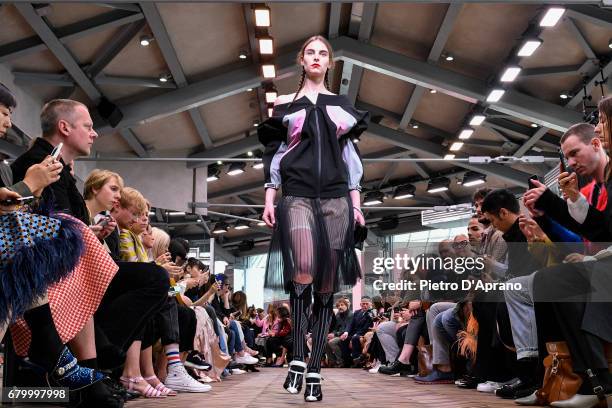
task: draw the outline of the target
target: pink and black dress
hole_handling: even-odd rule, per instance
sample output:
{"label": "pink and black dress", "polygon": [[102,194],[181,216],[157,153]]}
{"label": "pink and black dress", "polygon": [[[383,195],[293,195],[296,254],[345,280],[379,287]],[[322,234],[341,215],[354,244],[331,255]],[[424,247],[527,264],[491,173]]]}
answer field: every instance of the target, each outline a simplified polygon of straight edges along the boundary
{"label": "pink and black dress", "polygon": [[265,188],[282,188],[282,197],[276,207],[276,225],[271,244],[267,263],[265,283],[266,288],[277,289],[283,288],[289,293],[290,285],[297,273],[312,275],[314,292],[325,293],[337,292],[343,285],[354,285],[361,274],[353,243],[354,218],[349,190],[361,190],[360,181],[363,175],[363,169],[358,149],[354,142],[367,127],[370,113],[356,110],[344,95],[319,94],[315,105],[305,96],[290,103],[276,105],[272,116],[258,127],[259,140],[265,147],[263,158],[265,177]]}

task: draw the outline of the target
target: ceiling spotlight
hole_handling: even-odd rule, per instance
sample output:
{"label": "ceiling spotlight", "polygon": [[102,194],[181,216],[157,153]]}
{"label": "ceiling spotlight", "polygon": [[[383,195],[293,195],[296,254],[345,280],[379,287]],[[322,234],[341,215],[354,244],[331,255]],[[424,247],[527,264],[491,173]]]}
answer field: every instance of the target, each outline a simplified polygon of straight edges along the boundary
{"label": "ceiling spotlight", "polygon": [[222,161],[218,160],[217,163],[217,165],[221,165],[224,163]]}
{"label": "ceiling spotlight", "polygon": [[263,64],[262,67],[262,74],[264,78],[274,78],[276,77],[275,64],[271,64],[267,63],[269,64]]}
{"label": "ceiling spotlight", "polygon": [[453,142],[450,147],[449,150],[452,151],[457,151],[461,149],[464,144],[463,142]]}
{"label": "ceiling spotlight", "polygon": [[612,39],[611,39],[608,44],[608,47],[612,49]]}
{"label": "ceiling spotlight", "polygon": [[164,83],[168,82],[171,77],[170,74],[164,73],[159,76],[159,81],[163,83]]}
{"label": "ceiling spotlight", "polygon": [[147,35],[142,35],[140,38],[140,45],[144,47],[146,47],[150,45],[150,44],[153,40],[153,38]]}
{"label": "ceiling spotlight", "polygon": [[482,124],[486,118],[486,116],[481,114],[475,114],[471,119],[469,123],[470,126],[478,126]]}
{"label": "ceiling spotlight", "polygon": [[228,170],[227,174],[233,176],[243,173],[246,166],[246,163],[242,162],[233,162],[230,166]]}
{"label": "ceiling spotlight", "polygon": [[247,154],[248,157],[253,157],[253,155],[254,155],[252,151],[248,151]]}
{"label": "ceiling spotlight", "polygon": [[512,82],[517,78],[520,73],[522,69],[521,67],[517,65],[512,65],[514,66],[508,66],[505,70],[501,77],[500,81],[503,82]]}
{"label": "ceiling spotlight", "polygon": [[466,187],[470,187],[478,185],[483,184],[486,182],[486,175],[480,173],[474,172],[466,172],[463,178],[462,185]]}
{"label": "ceiling spotlight", "polygon": [[249,88],[248,87],[247,92],[252,92],[253,90],[253,88]]}
{"label": "ceiling spotlight", "polygon": [[415,122],[412,124],[412,128],[414,129],[418,129],[419,128],[419,124]]}
{"label": "ceiling spotlight", "polygon": [[260,54],[265,55],[269,55],[273,54],[274,47],[274,43],[272,38],[268,36],[269,37],[264,37],[258,38],[259,48],[259,50]]}
{"label": "ceiling spotlight", "polygon": [[220,234],[227,233],[228,231],[228,227],[226,223],[224,222],[218,222],[215,226],[212,231],[213,234]]}
{"label": "ceiling spotlight", "polygon": [[415,192],[416,190],[415,186],[411,184],[406,184],[408,185],[404,185],[397,187],[394,191],[393,198],[396,199],[405,199],[414,197]]}
{"label": "ceiling spotlight", "polygon": [[521,57],[527,57],[532,55],[539,47],[542,43],[542,40],[538,38],[527,38],[529,39],[525,39],[520,48],[517,55]]}
{"label": "ceiling spotlight", "polygon": [[454,61],[454,55],[453,55],[450,53],[443,53],[442,56],[445,60],[449,62]]}
{"label": "ceiling spotlight", "polygon": [[239,53],[239,59],[243,60],[247,59],[248,55],[248,52],[245,50],[241,50]]}
{"label": "ceiling spotlight", "polygon": [[505,92],[505,89],[501,89],[497,88],[499,89],[493,89],[489,94],[487,97],[486,101],[489,102],[497,102],[501,99]]}
{"label": "ceiling spotlight", "polygon": [[571,93],[567,91],[563,91],[560,95],[560,98],[563,99],[568,99],[572,97]]}
{"label": "ceiling spotlight", "polygon": [[253,166],[254,169],[262,169],[264,166],[263,161],[259,161],[261,162],[256,162]]}
{"label": "ceiling spotlight", "polygon": [[437,92],[437,90],[435,89],[430,89],[430,94],[436,94]]}
{"label": "ceiling spotlight", "polygon": [[552,27],[556,25],[564,13],[566,8],[558,7],[550,7],[546,12],[539,24],[542,27]]}
{"label": "ceiling spotlight", "polygon": [[428,183],[427,191],[430,193],[436,193],[446,191],[449,189],[450,181],[448,178],[444,177],[432,180]]}
{"label": "ceiling spotlight", "polygon": [[220,169],[218,166],[212,165],[207,167],[209,168],[208,169],[207,182],[210,182],[218,180],[220,175]]}
{"label": "ceiling spotlight", "polygon": [[255,24],[258,27],[270,27],[271,23],[270,8],[264,5],[259,5],[254,8]]}
{"label": "ceiling spotlight", "polygon": [[538,126],[538,124],[534,123],[532,123],[529,125],[533,128],[537,128]]}
{"label": "ceiling spotlight", "polygon": [[458,138],[462,140],[469,139],[472,135],[474,133],[474,129],[470,128],[466,128],[462,129],[458,137]]}
{"label": "ceiling spotlight", "polygon": [[379,191],[373,191],[366,194],[364,200],[363,205],[366,206],[371,206],[375,205],[382,204],[384,200],[384,193],[383,193]]}
{"label": "ceiling spotlight", "polygon": [[455,158],[455,154],[447,154],[444,156],[444,160],[451,160]]}
{"label": "ceiling spotlight", "polygon": [[265,90],[265,97],[266,103],[271,104],[272,104],[276,101],[278,94],[276,90],[275,89]]}
{"label": "ceiling spotlight", "polygon": [[240,220],[235,224],[234,229],[239,230],[241,230],[250,228],[249,224],[243,221]]}
{"label": "ceiling spotlight", "polygon": [[353,141],[353,143],[359,143],[360,140],[358,138],[354,138]]}

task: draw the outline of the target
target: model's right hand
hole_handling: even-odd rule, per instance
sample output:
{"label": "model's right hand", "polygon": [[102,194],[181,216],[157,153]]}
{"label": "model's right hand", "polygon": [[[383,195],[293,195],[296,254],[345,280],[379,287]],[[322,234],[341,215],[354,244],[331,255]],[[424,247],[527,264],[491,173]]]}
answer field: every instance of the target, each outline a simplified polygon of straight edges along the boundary
{"label": "model's right hand", "polygon": [[273,228],[275,224],[275,212],[274,205],[272,204],[268,204],[268,202],[265,206],[262,219],[266,224],[268,227]]}

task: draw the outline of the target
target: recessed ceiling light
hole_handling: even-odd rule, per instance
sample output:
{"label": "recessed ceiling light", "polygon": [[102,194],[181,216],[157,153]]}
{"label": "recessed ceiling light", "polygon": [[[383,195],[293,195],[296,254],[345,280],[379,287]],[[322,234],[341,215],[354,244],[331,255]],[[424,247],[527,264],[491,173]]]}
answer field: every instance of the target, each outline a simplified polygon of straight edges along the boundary
{"label": "recessed ceiling light", "polygon": [[518,56],[525,57],[531,56],[539,47],[542,43],[542,40],[538,38],[529,38],[524,41],[521,47],[518,52]]}
{"label": "recessed ceiling light", "polygon": [[243,60],[247,59],[248,55],[248,52],[245,50],[241,50],[239,53],[239,59]]}
{"label": "recessed ceiling light", "polygon": [[436,94],[437,92],[437,90],[435,89],[430,89],[430,93],[432,94]]}
{"label": "recessed ceiling light", "polygon": [[264,78],[275,78],[276,76],[275,65],[273,64],[263,64],[262,67],[262,73]]}
{"label": "recessed ceiling light", "polygon": [[474,132],[474,129],[470,128],[466,128],[462,129],[458,137],[458,138],[463,140],[468,139],[471,137]]}
{"label": "recessed ceiling light", "polygon": [[444,156],[444,160],[451,160],[455,158],[455,154],[447,154]]}
{"label": "recessed ceiling light", "polygon": [[547,11],[543,17],[540,22],[540,27],[552,27],[556,25],[564,13],[566,8],[558,7],[550,7]]}
{"label": "recessed ceiling light", "polygon": [[522,69],[520,66],[516,65],[512,66],[510,66],[506,68],[501,77],[500,81],[503,82],[513,82],[517,78],[520,73]]}
{"label": "recessed ceiling light", "polygon": [[471,119],[469,123],[472,126],[478,126],[482,124],[486,118],[486,116],[481,114],[475,114]]}
{"label": "recessed ceiling light", "polygon": [[140,38],[140,45],[144,47],[145,47],[149,46],[153,39],[150,36],[146,35],[142,35]]}
{"label": "recessed ceiling light", "polygon": [[269,27],[271,24],[270,12],[270,8],[262,5],[263,6],[258,6],[254,9],[255,23],[256,27]]}
{"label": "recessed ceiling light", "polygon": [[505,92],[505,90],[501,89],[493,89],[489,94],[487,97],[486,101],[489,102],[497,102],[501,99]]}
{"label": "recessed ceiling light", "polygon": [[461,149],[464,144],[463,142],[453,142],[450,147],[449,150],[452,151],[457,151]]}
{"label": "recessed ceiling light", "polygon": [[538,124],[534,123],[532,123],[529,125],[533,128],[537,128],[538,126]]}

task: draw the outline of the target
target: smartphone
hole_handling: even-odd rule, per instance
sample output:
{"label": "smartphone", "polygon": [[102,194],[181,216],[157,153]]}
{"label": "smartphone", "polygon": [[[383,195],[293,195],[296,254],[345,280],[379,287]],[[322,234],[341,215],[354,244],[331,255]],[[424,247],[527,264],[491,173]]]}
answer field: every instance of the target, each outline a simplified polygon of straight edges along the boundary
{"label": "smartphone", "polygon": [[53,150],[51,154],[52,157],[56,160],[57,160],[60,154],[63,147],[63,143],[61,141]]}
{"label": "smartphone", "polygon": [[569,166],[562,150],[560,148],[559,152],[560,164],[560,168],[561,172],[567,172],[571,174],[573,171],[573,169]]}
{"label": "smartphone", "polygon": [[104,218],[96,224],[102,227],[104,227],[109,223],[110,219],[107,217]]}
{"label": "smartphone", "polygon": [[22,204],[24,201],[28,201],[34,199],[34,197],[32,196],[28,196],[26,197],[22,197],[11,199],[4,200],[0,201],[0,205],[7,206]]}
{"label": "smartphone", "polygon": [[533,182],[533,180],[536,180],[541,181],[537,175],[534,175],[530,177],[529,176],[528,183],[529,188],[536,188],[536,186]]}

